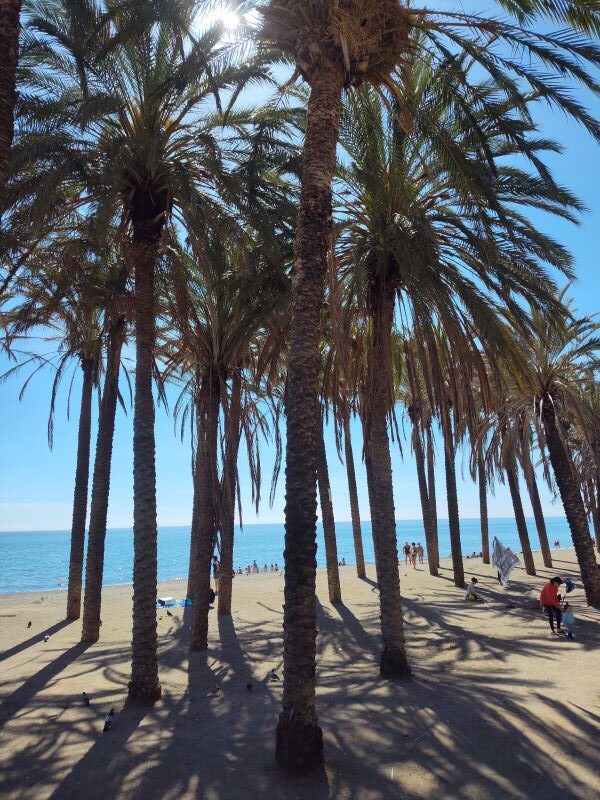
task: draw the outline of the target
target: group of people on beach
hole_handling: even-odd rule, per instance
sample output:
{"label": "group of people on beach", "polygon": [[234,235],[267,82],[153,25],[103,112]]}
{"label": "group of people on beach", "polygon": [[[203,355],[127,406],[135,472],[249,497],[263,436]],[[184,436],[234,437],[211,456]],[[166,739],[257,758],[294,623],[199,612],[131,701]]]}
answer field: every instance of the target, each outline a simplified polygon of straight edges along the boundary
{"label": "group of people on beach", "polygon": [[[265,563],[261,570],[255,559],[252,564],[253,565],[248,564],[244,571],[240,565],[238,569],[233,571],[233,575],[245,575],[264,573],[279,573],[279,568],[278,563],[273,563],[269,566]],[[217,555],[214,555],[212,559],[212,572],[215,585],[215,593],[218,594],[218,583],[222,573],[221,563],[220,562]]]}
{"label": "group of people on beach", "polygon": [[[551,635],[556,636],[566,635],[570,640],[574,638],[575,617],[572,605],[559,595],[559,588],[564,582],[559,576],[550,579],[543,587],[540,593],[539,601],[542,611],[548,620],[551,631]],[[476,577],[472,577],[465,589],[464,600],[472,602],[486,602],[479,592],[478,581]],[[568,578],[565,583],[566,593],[571,591],[576,587]],[[515,608],[511,604],[509,608]]]}
{"label": "group of people on beach", "polygon": [[423,564],[424,560],[424,549],[420,542],[410,544],[406,540],[403,546],[403,552],[406,566],[410,563],[415,570],[417,567],[417,560],[419,564]]}

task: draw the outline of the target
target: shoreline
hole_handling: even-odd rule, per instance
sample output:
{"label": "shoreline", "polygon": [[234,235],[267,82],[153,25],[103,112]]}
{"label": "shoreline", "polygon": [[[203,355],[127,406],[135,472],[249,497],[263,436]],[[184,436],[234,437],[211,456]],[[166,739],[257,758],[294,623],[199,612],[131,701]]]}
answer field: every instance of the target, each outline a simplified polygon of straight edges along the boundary
{"label": "shoreline", "polygon": [[[0,592],[0,602],[5,598],[18,598],[27,599],[42,594],[56,594],[67,591],[67,584],[60,587],[33,589],[11,592]],[[241,576],[236,573],[235,578],[262,578],[285,575],[283,565],[278,572],[261,572],[247,575],[243,572]],[[158,588],[163,584],[177,584],[188,580],[185,576],[160,578],[157,582]],[[103,584],[103,589],[127,589],[133,586],[133,582],[124,582],[122,583],[109,583]],[[574,547],[563,547],[559,548],[551,548],[551,553],[570,552],[574,552]],[[477,557],[463,556],[463,562],[482,562],[481,558],[478,554]],[[443,562],[449,562],[451,568],[451,555],[440,556],[440,567]],[[326,571],[326,565],[317,565],[317,575]],[[355,562],[347,561],[345,567],[355,567]],[[541,554],[541,549],[532,548],[532,554]],[[366,566],[374,568],[374,562],[365,561]],[[403,560],[399,560],[399,567],[411,566],[405,564]],[[517,555],[522,556],[522,551],[514,551]],[[428,560],[425,556],[423,564],[427,564]]]}

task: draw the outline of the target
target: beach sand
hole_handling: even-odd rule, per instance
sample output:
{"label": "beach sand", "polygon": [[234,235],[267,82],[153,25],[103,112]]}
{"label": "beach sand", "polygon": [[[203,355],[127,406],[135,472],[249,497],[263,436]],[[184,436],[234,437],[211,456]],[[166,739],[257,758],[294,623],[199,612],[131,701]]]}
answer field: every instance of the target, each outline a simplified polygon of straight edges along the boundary
{"label": "beach sand", "polygon": [[[529,591],[538,592],[545,576],[557,574],[576,576],[573,551],[555,551],[555,570],[540,569],[537,579],[515,570],[510,588],[504,591],[480,559],[465,560],[466,576],[476,575],[489,603],[467,603],[451,583],[450,563],[444,559],[441,578],[430,578],[426,566],[400,569],[407,643],[415,679],[405,683],[388,682],[378,677],[378,599],[373,566],[366,581],[357,580],[353,566],[340,568],[344,606],[329,605],[324,570],[318,574],[318,715],[324,734],[326,769],[309,777],[287,778],[274,765],[274,730],[280,706],[282,685],[264,680],[272,667],[282,674],[282,575],[239,576],[235,579],[232,618],[210,616],[210,647],[207,654],[188,654],[189,608],[157,612],[163,700],[152,709],[125,707],[131,625],[131,586],[108,588],[104,591],[102,641],[92,646],[79,644],[80,622],[64,622],[65,591],[0,597],[0,797],[28,800],[110,799],[145,800],[263,800],[369,800],[410,798],[559,800],[600,797],[600,613],[586,607],[581,588],[572,593],[577,620],[575,642],[553,637],[539,610],[526,609]],[[184,582],[161,583],[159,595],[183,596]],[[102,733],[104,717],[112,706],[117,714],[111,731]],[[91,707],[83,705],[81,691],[90,695]],[[217,685],[218,696],[206,696]]]}

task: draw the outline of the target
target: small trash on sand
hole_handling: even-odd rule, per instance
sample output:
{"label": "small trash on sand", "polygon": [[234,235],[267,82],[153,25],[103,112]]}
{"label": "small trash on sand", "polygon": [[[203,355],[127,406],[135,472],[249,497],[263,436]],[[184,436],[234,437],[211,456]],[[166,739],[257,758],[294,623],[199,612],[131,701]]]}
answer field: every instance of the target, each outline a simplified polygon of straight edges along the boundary
{"label": "small trash on sand", "polygon": [[27,627],[28,629],[32,627],[32,621],[29,621]]}
{"label": "small trash on sand", "polygon": [[50,637],[47,633],[44,637],[44,642],[48,642]]}
{"label": "small trash on sand", "polygon": [[270,681],[279,681],[280,679],[275,670],[276,669],[271,669],[267,675],[267,680]]}

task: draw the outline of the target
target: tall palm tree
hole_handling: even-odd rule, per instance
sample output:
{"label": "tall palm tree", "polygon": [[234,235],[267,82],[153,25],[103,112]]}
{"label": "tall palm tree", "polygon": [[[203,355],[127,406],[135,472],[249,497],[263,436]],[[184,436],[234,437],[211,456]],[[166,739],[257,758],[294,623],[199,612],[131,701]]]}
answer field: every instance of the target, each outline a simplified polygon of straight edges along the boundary
{"label": "tall palm tree", "polygon": [[[568,305],[568,313],[562,320],[544,315],[536,306],[531,307],[531,327],[515,326],[522,353],[521,368],[514,376],[516,388],[513,404],[515,411],[534,407],[543,444],[546,448],[571,532],[588,604],[598,608],[600,604],[600,575],[589,530],[588,519],[569,443],[569,429],[578,422],[584,423],[584,404],[582,389],[592,381],[599,365],[598,352],[600,345],[597,333],[597,323],[589,317],[577,317]],[[589,435],[583,423],[583,436]]]}
{"label": "tall palm tree", "polygon": [[[80,617],[85,534],[87,514],[93,390],[97,386],[101,359],[102,325],[101,318],[103,269],[101,259],[94,251],[89,240],[82,238],[80,230],[71,231],[73,238],[53,237],[37,248],[22,266],[27,270],[15,285],[21,300],[4,318],[9,338],[26,336],[43,330],[59,339],[60,354],[53,383],[48,432],[50,445],[52,445],[54,410],[58,388],[68,366],[75,359],[81,369],[82,380],[71,532],[66,617],[72,621]],[[39,369],[50,362],[46,359],[37,359]],[[13,374],[22,364],[6,373]]]}
{"label": "tall palm tree", "polygon": [[[136,354],[134,432],[134,578],[131,699],[152,702],[160,697],[157,656],[156,614],[157,550],[153,376],[157,303],[156,270],[160,259],[165,223],[172,218],[191,231],[214,209],[214,189],[224,171],[216,131],[222,129],[222,121],[210,113],[221,106],[217,93],[226,88],[234,99],[247,80],[265,74],[254,63],[238,67],[236,54],[221,42],[221,28],[215,25],[195,40],[181,26],[185,22],[189,31],[198,11],[195,3],[186,3],[176,23],[170,18],[151,19],[131,36],[131,18],[126,14],[113,18],[114,47],[104,48],[101,37],[89,35],[93,29],[83,30],[83,38],[91,49],[83,63],[74,58],[62,41],[70,36],[70,3],[64,2],[64,38],[56,30],[57,20],[32,17],[27,26],[40,43],[29,45],[30,57],[43,65],[29,69],[28,82],[33,87],[42,86],[50,70],[60,82],[57,97],[44,97],[46,118],[52,119],[53,105],[63,125],[53,156],[61,165],[56,173],[66,181],[71,174],[85,175],[85,201],[102,208],[107,218],[119,213],[126,223],[125,258],[134,280],[135,302],[134,324]],[[35,95],[29,104],[35,109]]]}
{"label": "tall palm tree", "polygon": [[[316,396],[319,307],[321,303],[330,235],[331,191],[340,118],[340,103],[343,88],[372,82],[376,87],[392,84],[390,76],[412,51],[422,48],[421,57],[431,49],[445,57],[456,48],[464,48],[491,76],[498,73],[498,56],[494,43],[519,42],[519,49],[533,56],[530,63],[518,63],[502,55],[503,86],[516,98],[523,96],[516,81],[527,80],[565,106],[565,98],[537,73],[533,63],[541,55],[544,71],[553,67],[564,74],[565,68],[592,84],[576,62],[564,52],[552,52],[552,47],[561,49],[560,39],[543,38],[516,25],[473,15],[416,11],[395,0],[377,0],[368,4],[361,0],[333,4],[327,0],[273,0],[260,7],[264,20],[260,36],[285,51],[311,89],[307,115],[300,208],[296,238],[287,400],[286,493],[286,562],[283,708],[277,728],[276,759],[286,768],[309,768],[322,763],[322,737],[314,708],[315,654],[316,442]],[[561,3],[551,3],[535,11],[588,30],[597,27],[598,19],[593,8],[575,15]],[[406,672],[404,658],[396,658],[398,639],[386,652],[385,665]],[[514,15],[532,19],[530,3],[519,0],[508,8]],[[390,565],[390,602],[399,611],[399,592],[392,586],[395,577]],[[567,46],[585,55],[588,44],[572,36]],[[413,26],[423,31],[422,39],[410,42],[409,30]],[[387,525],[394,525],[389,495],[384,516]],[[388,393],[382,385],[376,396],[383,411]],[[379,424],[367,426],[376,438],[384,433]],[[411,126],[408,109],[400,109],[406,127]],[[384,330],[374,331],[374,342],[381,344]],[[388,293],[380,299],[389,307],[393,302]],[[383,458],[382,471],[391,474],[384,454]],[[585,113],[574,112],[585,122],[591,122]],[[392,636],[400,636],[397,617]],[[588,53],[587,59],[596,60],[596,54]]]}

